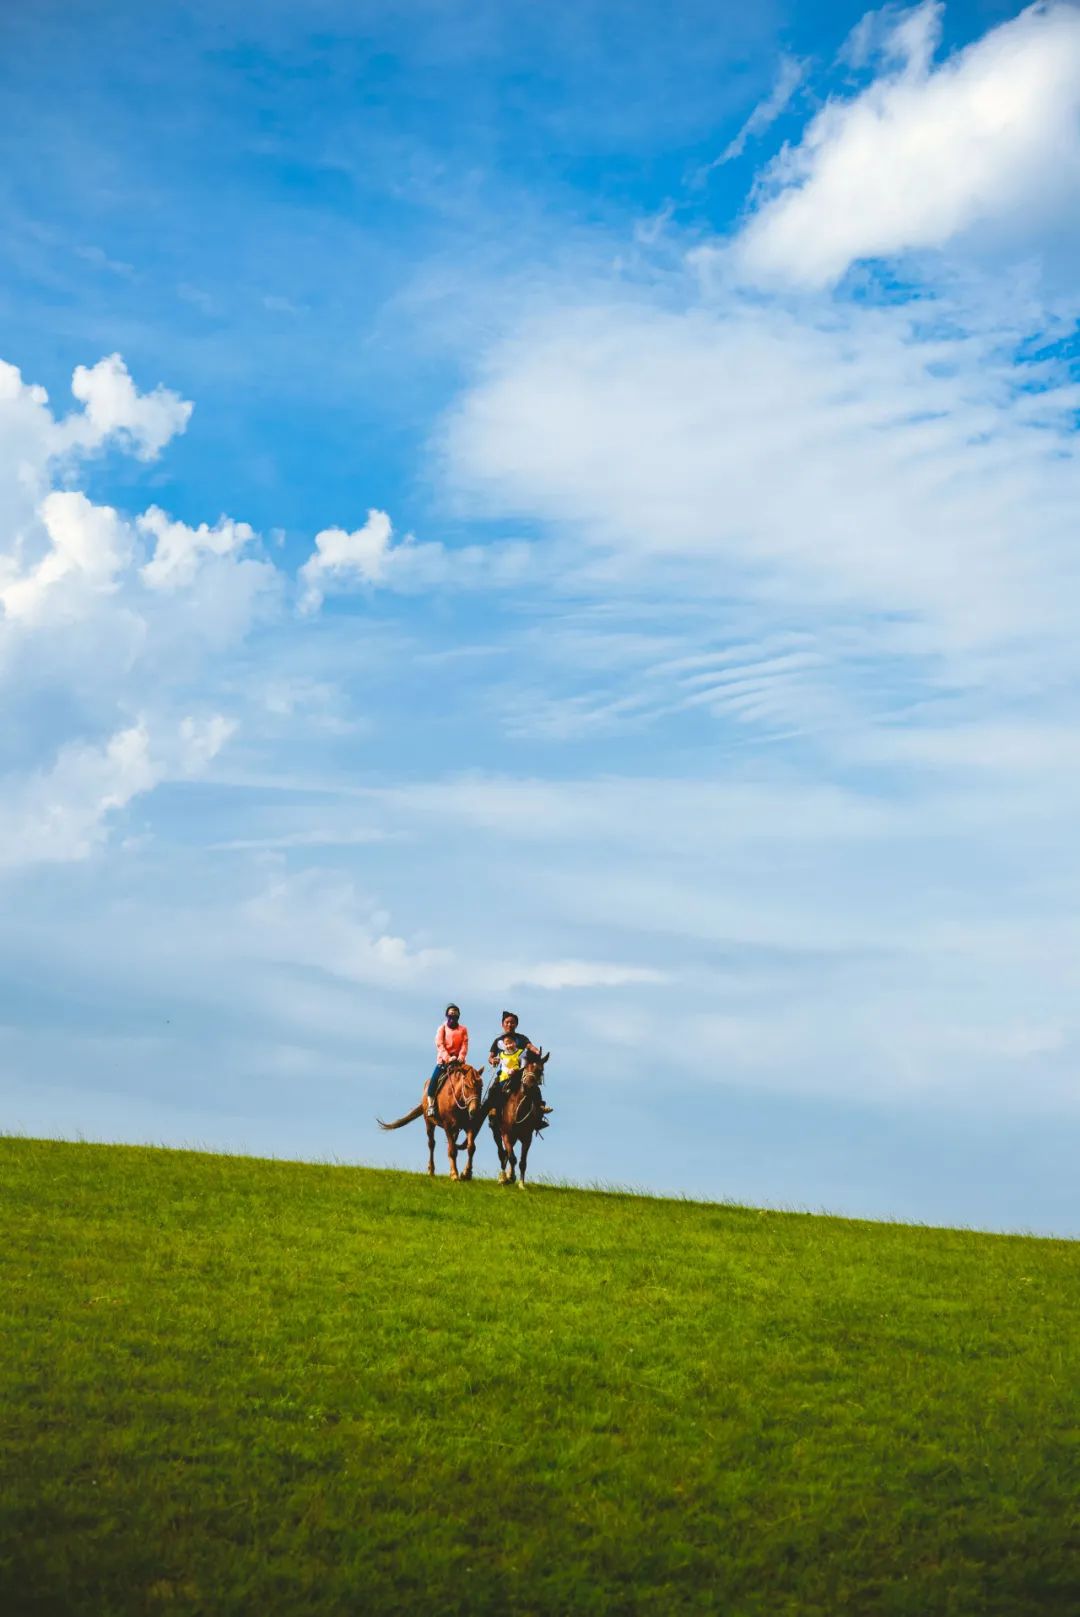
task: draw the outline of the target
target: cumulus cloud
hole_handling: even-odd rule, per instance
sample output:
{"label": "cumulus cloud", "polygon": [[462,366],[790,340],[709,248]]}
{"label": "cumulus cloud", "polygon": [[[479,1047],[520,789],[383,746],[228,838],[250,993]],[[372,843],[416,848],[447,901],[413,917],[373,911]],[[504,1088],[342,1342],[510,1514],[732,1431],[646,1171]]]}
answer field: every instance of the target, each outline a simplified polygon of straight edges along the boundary
{"label": "cumulus cloud", "polygon": [[30,541],[30,532],[37,520],[37,507],[49,488],[50,463],[58,452],[58,428],[51,412],[46,389],[24,381],[17,367],[0,361],[0,575],[10,577],[21,561],[23,549]]}
{"label": "cumulus cloud", "polygon": [[77,367],[72,389],[84,407],[61,420],[54,417],[45,390],[24,382],[16,367],[0,364],[0,678],[17,636],[36,632],[45,651],[44,631],[60,623],[109,626],[109,633],[85,639],[95,647],[88,677],[100,678],[100,646],[110,638],[125,664],[137,652],[158,654],[186,637],[219,643],[242,636],[278,578],[270,563],[245,557],[256,539],[250,525],[222,516],[215,525],[176,522],[156,505],[130,520],[110,506],[95,504],[80,490],[54,485],[75,480],[81,460],[109,443],[142,459],[154,458],[175,433],[184,429],[192,407],[163,387],[141,394],[116,354],[91,367]]}
{"label": "cumulus cloud", "polygon": [[234,521],[223,516],[213,528],[204,523],[195,528],[179,521],[173,521],[158,507],[152,506],[136,520],[140,535],[155,541],[152,558],[140,570],[141,579],[153,590],[170,591],[185,587],[195,579],[202,558],[208,556],[223,557],[234,556],[254,539],[254,531],[247,523]]}
{"label": "cumulus cloud", "polygon": [[230,555],[253,537],[249,527],[222,519],[215,529],[172,523],[154,506],[132,525],[110,506],[93,504],[83,492],[53,485],[72,478],[80,459],[110,444],[141,459],[155,459],[172,437],[185,429],[193,407],[163,386],[143,394],[136,388],[121,357],[115,354],[90,367],[76,367],[71,391],[83,407],[59,420],[53,415],[45,389],[25,382],[17,368],[0,362],[0,602],[3,620],[41,625],[55,615],[66,618],[92,612],[103,596],[113,594],[136,559],[136,535],[156,540],[156,554],[143,570],[143,581],[153,589],[173,588],[192,582],[200,553]]}
{"label": "cumulus cloud", "polygon": [[155,459],[172,438],[185,430],[194,406],[161,385],[148,394],[139,394],[121,356],[114,353],[91,367],[76,366],[72,382],[72,394],[83,406],[82,414],[69,417],[61,429],[61,441],[85,450],[95,448],[111,440],[117,440],[142,460]]}
{"label": "cumulus cloud", "polygon": [[192,407],[165,387],[141,393],[117,354],[74,373],[72,390],[81,408],[57,419],[44,389],[24,381],[16,367],[0,364],[0,683],[4,690],[5,726],[0,738],[0,769],[5,767],[2,864],[7,868],[81,858],[103,841],[116,812],[164,781],[199,775],[232,730],[232,720],[179,719],[178,714],[217,705],[208,653],[227,654],[242,641],[279,579],[271,563],[244,555],[256,539],[249,525],[222,517],[215,526],[175,523],[156,505],[132,519],[74,486],[85,458],[108,445],[149,461],[186,425]]}
{"label": "cumulus cloud", "polygon": [[1047,219],[1075,204],[1080,190],[1080,11],[1068,4],[1036,4],[935,67],[942,7],[930,0],[911,12],[876,14],[857,31],[848,53],[863,62],[875,51],[885,59],[884,71],[853,99],[831,99],[811,123],[797,147],[785,149],[763,178],[756,205],[725,260],[749,282],[821,288],[836,282],[854,262],[942,247],[979,226],[1016,234],[1034,218]]}
{"label": "cumulus cloud", "polygon": [[303,587],[300,605],[302,611],[309,613],[318,610],[328,588],[347,588],[360,584],[376,584],[384,578],[391,554],[393,527],[389,516],[383,511],[371,509],[362,527],[351,532],[340,528],[323,529],[315,537],[315,551],[300,570],[299,577]]}
{"label": "cumulus cloud", "polygon": [[53,491],[40,503],[39,516],[50,547],[37,563],[20,574],[9,556],[6,570],[0,557],[0,603],[7,618],[37,621],[59,600],[69,613],[77,611],[85,596],[115,591],[117,576],[129,559],[133,548],[130,528],[112,507],[93,505],[81,492]]}
{"label": "cumulus cloud", "polygon": [[418,593],[453,581],[456,590],[510,588],[527,574],[533,556],[528,542],[511,540],[450,548],[438,542],[417,543],[411,534],[394,543],[394,528],[386,512],[371,510],[363,527],[351,532],[340,528],[323,530],[315,536],[315,550],[299,571],[299,610],[304,616],[317,612],[327,594],[344,594],[359,588],[379,586],[401,593]]}

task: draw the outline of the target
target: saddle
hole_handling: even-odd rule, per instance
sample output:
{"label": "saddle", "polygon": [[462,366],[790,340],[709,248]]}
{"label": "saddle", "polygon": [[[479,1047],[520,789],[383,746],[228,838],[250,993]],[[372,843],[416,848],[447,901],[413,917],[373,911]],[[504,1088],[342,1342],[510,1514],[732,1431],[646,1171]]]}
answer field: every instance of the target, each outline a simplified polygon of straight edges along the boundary
{"label": "saddle", "polygon": [[449,1080],[461,1071],[463,1064],[459,1060],[448,1064],[443,1072],[439,1077],[436,1083],[434,1092],[436,1097]]}

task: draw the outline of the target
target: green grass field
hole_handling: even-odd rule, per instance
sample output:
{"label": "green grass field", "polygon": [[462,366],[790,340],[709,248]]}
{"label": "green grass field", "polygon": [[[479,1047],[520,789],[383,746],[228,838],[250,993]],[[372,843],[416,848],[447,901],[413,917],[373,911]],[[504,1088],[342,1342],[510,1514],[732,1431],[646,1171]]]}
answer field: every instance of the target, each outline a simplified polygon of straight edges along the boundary
{"label": "green grass field", "polygon": [[4,1239],[0,1523],[0,1611],[21,1614],[453,1612],[815,1614],[1074,1614],[1080,1611],[1080,1244],[851,1221],[539,1186],[520,1191],[389,1172],[154,1150],[3,1139],[0,1144]]}

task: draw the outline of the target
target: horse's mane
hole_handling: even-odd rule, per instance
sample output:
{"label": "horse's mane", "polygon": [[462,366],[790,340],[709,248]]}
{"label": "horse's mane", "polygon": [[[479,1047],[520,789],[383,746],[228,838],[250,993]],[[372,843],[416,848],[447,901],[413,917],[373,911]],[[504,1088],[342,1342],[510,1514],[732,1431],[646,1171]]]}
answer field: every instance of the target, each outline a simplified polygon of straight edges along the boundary
{"label": "horse's mane", "polygon": [[471,1081],[482,1080],[483,1075],[480,1069],[475,1068],[465,1061],[459,1059],[447,1064],[444,1079],[444,1083],[456,1078],[465,1078]]}

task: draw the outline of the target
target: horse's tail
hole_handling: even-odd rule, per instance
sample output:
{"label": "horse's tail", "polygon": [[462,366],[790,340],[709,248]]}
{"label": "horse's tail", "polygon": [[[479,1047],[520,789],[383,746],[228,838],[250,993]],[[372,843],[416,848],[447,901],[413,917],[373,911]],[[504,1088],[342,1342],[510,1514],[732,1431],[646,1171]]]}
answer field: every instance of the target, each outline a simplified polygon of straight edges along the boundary
{"label": "horse's tail", "polygon": [[380,1128],[385,1131],[390,1131],[398,1129],[410,1123],[420,1117],[423,1111],[423,1100],[415,1108],[404,1116],[395,1121],[388,1123],[377,1118]]}

